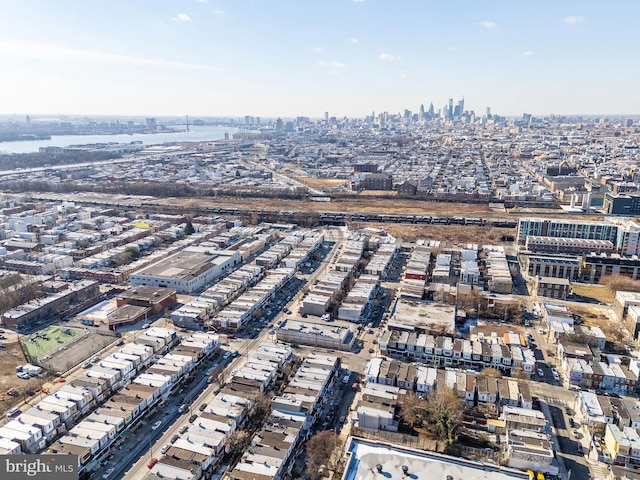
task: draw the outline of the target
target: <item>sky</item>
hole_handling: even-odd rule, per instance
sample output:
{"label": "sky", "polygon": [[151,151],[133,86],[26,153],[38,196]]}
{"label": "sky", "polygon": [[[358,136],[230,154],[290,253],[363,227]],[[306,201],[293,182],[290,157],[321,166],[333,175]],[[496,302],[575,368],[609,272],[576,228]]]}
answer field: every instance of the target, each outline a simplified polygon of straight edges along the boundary
{"label": "sky", "polygon": [[640,0],[539,0],[535,1],[497,0],[110,0],[88,2],[76,0],[0,0],[0,113],[43,114],[252,116],[341,116],[358,117],[383,112],[418,111],[421,104],[441,108],[450,99],[465,98],[465,108],[483,115],[487,107],[499,115],[594,114],[640,114]]}

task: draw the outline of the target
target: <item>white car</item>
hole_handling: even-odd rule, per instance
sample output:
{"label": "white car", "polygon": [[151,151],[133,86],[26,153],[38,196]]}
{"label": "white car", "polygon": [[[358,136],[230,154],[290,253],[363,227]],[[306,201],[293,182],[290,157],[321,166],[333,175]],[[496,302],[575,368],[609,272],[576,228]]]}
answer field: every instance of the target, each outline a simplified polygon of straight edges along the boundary
{"label": "white car", "polygon": [[162,422],[163,421],[159,420],[152,425],[151,429],[154,431],[158,429],[161,426]]}
{"label": "white car", "polygon": [[224,359],[228,359],[231,355],[231,352],[226,352],[223,357]]}
{"label": "white car", "polygon": [[544,377],[544,373],[542,369],[540,368],[538,368],[537,371],[538,376],[543,377]]}
{"label": "white car", "polygon": [[160,451],[164,455],[171,446],[170,444],[164,444]]}

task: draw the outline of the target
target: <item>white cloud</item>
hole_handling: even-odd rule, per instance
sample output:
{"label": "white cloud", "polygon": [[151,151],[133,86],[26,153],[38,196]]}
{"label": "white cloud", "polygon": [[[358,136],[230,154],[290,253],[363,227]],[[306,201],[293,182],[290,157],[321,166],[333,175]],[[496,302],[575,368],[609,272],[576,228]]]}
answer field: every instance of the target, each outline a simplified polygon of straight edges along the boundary
{"label": "white cloud", "polygon": [[321,67],[326,68],[340,69],[344,69],[348,67],[345,63],[336,61],[329,61],[327,62],[323,61],[319,61],[318,63]]}
{"label": "white cloud", "polygon": [[191,19],[188,15],[183,13],[179,13],[178,15],[172,18],[172,20],[177,21],[187,22],[191,21]]}
{"label": "white cloud", "polygon": [[214,10],[213,13],[215,15],[223,15],[225,12],[222,10],[216,9],[218,10]]}
{"label": "white cloud", "polygon": [[16,57],[68,61],[102,63],[141,66],[176,69],[197,70],[223,70],[218,68],[202,65],[184,63],[110,53],[76,49],[54,44],[30,42],[16,42],[0,41],[0,57]]}
{"label": "white cloud", "polygon": [[338,75],[339,73],[339,71],[337,70],[333,70],[329,72],[332,75]]}
{"label": "white cloud", "polygon": [[532,56],[533,55],[533,51],[527,50],[522,53],[523,56],[528,57]]}
{"label": "white cloud", "polygon": [[204,4],[208,3],[208,0],[195,0],[199,3],[203,3]]}
{"label": "white cloud", "polygon": [[349,41],[353,43],[359,43],[359,40],[355,38],[350,38]]}
{"label": "white cloud", "polygon": [[363,3],[367,0],[353,0],[353,2],[358,3]]}
{"label": "white cloud", "polygon": [[582,16],[568,16],[570,17],[563,18],[562,21],[567,24],[570,25],[574,25],[580,23],[586,22],[586,18]]}
{"label": "white cloud", "polygon": [[393,62],[395,61],[402,62],[403,60],[399,57],[394,56],[387,53],[381,53],[379,56],[380,59],[384,61],[389,61]]}
{"label": "white cloud", "polygon": [[477,22],[476,25],[480,26],[487,29],[492,29],[496,27],[496,23],[492,21],[490,21],[484,20],[486,21]]}
{"label": "white cloud", "polygon": [[449,46],[448,49],[450,51],[456,51],[459,49],[455,46]]}
{"label": "white cloud", "polygon": [[320,53],[324,50],[323,49],[319,47],[316,47],[311,50],[316,53]]}

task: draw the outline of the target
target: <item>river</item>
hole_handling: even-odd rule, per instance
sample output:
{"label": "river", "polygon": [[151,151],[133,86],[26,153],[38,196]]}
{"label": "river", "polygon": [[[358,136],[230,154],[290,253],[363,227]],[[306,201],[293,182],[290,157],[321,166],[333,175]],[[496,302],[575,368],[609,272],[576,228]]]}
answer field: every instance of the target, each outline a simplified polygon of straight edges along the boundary
{"label": "river", "polygon": [[35,140],[4,142],[0,142],[0,154],[15,153],[30,153],[39,151],[39,148],[51,146],[64,147],[71,145],[79,145],[114,142],[119,143],[141,142],[145,145],[155,145],[167,142],[198,142],[224,139],[227,132],[230,136],[238,130],[232,127],[224,127],[207,125],[201,126],[190,126],[188,131],[176,132],[172,133],[168,132],[149,134],[138,133],[134,134],[96,135],[58,135],[46,140]]}

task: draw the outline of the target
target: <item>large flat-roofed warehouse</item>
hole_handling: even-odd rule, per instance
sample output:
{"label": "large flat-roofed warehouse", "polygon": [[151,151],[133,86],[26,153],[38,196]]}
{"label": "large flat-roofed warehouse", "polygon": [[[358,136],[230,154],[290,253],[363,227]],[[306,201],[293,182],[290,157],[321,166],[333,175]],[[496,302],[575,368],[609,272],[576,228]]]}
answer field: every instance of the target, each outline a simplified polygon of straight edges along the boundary
{"label": "large flat-roofed warehouse", "polygon": [[347,451],[350,453],[342,480],[366,480],[378,478],[397,479],[410,478],[416,480],[446,479],[457,480],[527,480],[531,478],[527,472],[452,456],[352,437],[347,444]]}
{"label": "large flat-roofed warehouse", "polygon": [[242,261],[238,251],[222,250],[203,251],[199,248],[188,248],[156,263],[130,276],[132,286],[144,286],[170,288],[181,294],[191,294],[210,285],[215,280],[228,272],[231,267]]}
{"label": "large flat-roofed warehouse", "polygon": [[329,324],[314,323],[306,321],[301,321],[288,319],[283,322],[276,332],[278,341],[336,349],[347,351],[351,349],[356,339],[356,335],[351,329]]}

